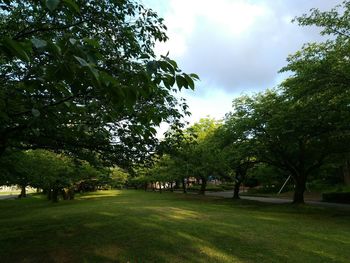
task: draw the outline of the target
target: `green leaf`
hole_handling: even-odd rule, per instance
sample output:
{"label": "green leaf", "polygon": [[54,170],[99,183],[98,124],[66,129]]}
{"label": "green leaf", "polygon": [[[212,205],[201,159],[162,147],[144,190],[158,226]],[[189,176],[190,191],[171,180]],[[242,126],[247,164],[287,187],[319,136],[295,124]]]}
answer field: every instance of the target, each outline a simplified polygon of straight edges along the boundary
{"label": "green leaf", "polygon": [[77,40],[73,38],[70,38],[69,41],[72,45],[75,45],[77,41]]}
{"label": "green leaf", "polygon": [[34,46],[34,47],[38,49],[43,48],[47,46],[47,42],[43,40],[35,38],[34,37],[31,41]]}
{"label": "green leaf", "polygon": [[34,108],[31,110],[33,116],[35,117],[39,117],[40,115],[40,111]]}
{"label": "green leaf", "polygon": [[19,42],[17,42],[9,38],[6,38],[3,40],[3,44],[5,48],[9,50],[12,55],[16,56],[22,60],[25,61],[30,61],[30,59],[27,53]]}
{"label": "green leaf", "polygon": [[149,61],[146,66],[148,74],[152,75],[152,74],[157,72],[158,67],[158,63],[155,61]]}
{"label": "green leaf", "polygon": [[165,61],[158,61],[158,63],[161,69],[165,72],[169,72],[173,74],[175,74],[175,69],[169,62]]}
{"label": "green leaf", "polygon": [[72,10],[77,13],[80,13],[80,8],[74,0],[63,0],[64,4],[70,8]]}
{"label": "green leaf", "polygon": [[89,65],[86,60],[80,57],[76,56],[73,57],[78,61],[80,65],[84,67],[84,66],[89,67]]}
{"label": "green leaf", "polygon": [[188,85],[187,81],[186,80],[183,76],[179,75],[176,76],[176,81],[177,85],[181,91],[182,86],[183,87],[187,87]]}
{"label": "green leaf", "polygon": [[184,75],[189,87],[193,90],[194,90],[195,86],[193,79],[192,79],[189,75],[185,74]]}
{"label": "green leaf", "polygon": [[97,82],[98,85],[100,85],[99,75],[99,71],[90,64],[87,65],[87,66],[92,74],[93,74],[94,77]]}
{"label": "green leaf", "polygon": [[46,0],[46,6],[51,12],[55,10],[58,6],[60,2],[60,0]]}
{"label": "green leaf", "polygon": [[177,65],[176,61],[172,60],[168,58],[167,57],[167,61],[173,66],[175,70],[178,69],[178,65]]}
{"label": "green leaf", "polygon": [[83,41],[87,44],[95,48],[98,48],[99,47],[99,43],[97,39],[89,38],[84,38]]}
{"label": "green leaf", "polygon": [[189,75],[192,79],[199,80],[200,80],[199,76],[197,74],[193,73],[189,74]]}
{"label": "green leaf", "polygon": [[141,54],[140,59],[150,59],[150,56],[147,54]]}

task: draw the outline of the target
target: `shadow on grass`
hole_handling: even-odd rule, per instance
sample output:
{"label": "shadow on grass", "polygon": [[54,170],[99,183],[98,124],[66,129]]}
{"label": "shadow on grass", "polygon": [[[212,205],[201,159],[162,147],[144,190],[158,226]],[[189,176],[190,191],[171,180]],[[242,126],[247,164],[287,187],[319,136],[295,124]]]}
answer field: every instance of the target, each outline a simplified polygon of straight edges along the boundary
{"label": "shadow on grass", "polygon": [[[350,243],[350,225],[343,225],[343,219],[349,220],[349,214],[345,214],[341,219],[332,217],[331,213],[320,218],[325,211],[308,207],[296,208],[289,205],[272,205],[246,201],[233,202],[217,198],[129,191],[83,196],[72,202],[62,202],[57,205],[45,204],[43,200],[32,202],[19,202],[17,208],[8,211],[7,218],[1,215],[0,256],[1,262],[196,262],[329,262],[333,261],[346,262],[347,252],[342,250]],[[0,204],[0,210],[4,205]],[[329,235],[331,230],[333,235]]]}

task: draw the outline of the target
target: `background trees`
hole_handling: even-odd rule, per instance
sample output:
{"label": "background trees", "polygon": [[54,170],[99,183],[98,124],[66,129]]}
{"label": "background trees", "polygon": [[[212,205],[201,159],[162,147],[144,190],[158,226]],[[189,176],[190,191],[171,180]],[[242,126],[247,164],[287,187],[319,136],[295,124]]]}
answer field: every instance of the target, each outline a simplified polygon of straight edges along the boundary
{"label": "background trees", "polygon": [[[301,25],[306,26],[314,25],[322,28],[321,34],[332,36],[323,43],[308,43],[299,51],[288,58],[288,64],[280,71],[289,72],[290,76],[276,88],[251,96],[243,96],[234,100],[232,112],[227,115],[223,124],[215,133],[216,144],[212,143],[211,136],[201,136],[200,128],[205,126],[203,122],[188,129],[197,130],[197,139],[190,160],[195,160],[194,172],[198,174],[213,174],[221,169],[227,174],[235,175],[236,184],[234,197],[238,197],[239,186],[248,171],[254,164],[259,163],[276,167],[280,172],[282,178],[289,174],[293,179],[295,185],[293,203],[303,203],[306,182],[311,175],[314,179],[321,175],[320,168],[334,166],[338,166],[342,161],[345,174],[348,174],[348,148],[350,131],[349,80],[349,41],[350,33],[349,22],[350,6],[349,1],[344,1],[342,6],[327,12],[321,12],[316,9],[311,10],[310,15],[304,15],[295,19]],[[217,153],[226,153],[220,158],[224,160],[219,166],[215,167],[215,163],[219,160]]]}

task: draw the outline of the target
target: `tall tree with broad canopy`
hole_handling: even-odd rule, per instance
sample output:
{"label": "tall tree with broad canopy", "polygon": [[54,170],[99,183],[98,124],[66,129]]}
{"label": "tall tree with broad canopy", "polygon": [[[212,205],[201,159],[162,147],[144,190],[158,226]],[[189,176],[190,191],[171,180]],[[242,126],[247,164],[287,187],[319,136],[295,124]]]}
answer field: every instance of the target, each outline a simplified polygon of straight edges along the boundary
{"label": "tall tree with broad canopy", "polygon": [[292,72],[291,76],[284,81],[278,90],[268,92],[252,97],[244,97],[234,101],[234,113],[243,128],[241,140],[246,140],[253,145],[247,156],[251,155],[251,150],[258,160],[275,166],[291,174],[295,183],[294,203],[303,203],[306,180],[311,173],[321,167],[329,156],[336,154],[349,152],[346,145],[348,146],[350,126],[349,104],[350,100],[349,77],[350,68],[349,55],[350,47],[349,43],[350,31],[349,17],[350,11],[350,1],[344,1],[342,5],[327,12],[322,12],[314,8],[309,15],[304,15],[295,19],[301,26],[317,26],[322,28],[321,35],[331,35],[331,38],[323,43],[310,43],[288,58],[288,65],[280,71],[285,72]]}
{"label": "tall tree with broad canopy", "polygon": [[202,118],[200,121],[186,129],[181,133],[174,133],[169,135],[168,140],[169,150],[168,148],[168,153],[177,166],[182,167],[177,169],[181,171],[182,175],[181,178],[185,193],[185,178],[194,177],[201,181],[201,187],[199,193],[204,195],[206,188],[208,179],[212,176],[220,177],[221,175],[222,168],[220,156],[221,151],[217,146],[217,142],[214,137],[215,130],[220,126],[220,122],[210,118]]}
{"label": "tall tree with broad canopy", "polygon": [[44,1],[20,0],[0,0],[0,157],[6,149],[27,149],[42,148],[68,152],[85,159],[98,155],[100,159],[122,166],[126,166],[135,161],[140,161],[147,157],[148,153],[153,151],[157,141],[155,128],[162,122],[168,122],[174,127],[181,127],[181,117],[188,113],[186,104],[177,100],[173,94],[182,88],[194,88],[194,80],[198,79],[197,75],[182,73],[175,62],[166,56],[157,59],[153,51],[156,41],[167,41],[164,22],[155,12],[132,0],[48,0]]}
{"label": "tall tree with broad canopy", "polygon": [[343,151],[349,151],[343,146],[348,140],[348,136],[350,129],[346,130],[338,124],[345,120],[350,120],[350,111],[344,112],[348,108],[348,104],[335,105],[337,109],[345,114],[338,115],[336,111],[332,111],[332,103],[324,101],[317,101],[310,97],[305,97],[301,100],[296,100],[281,90],[270,91],[251,97],[245,97],[237,99],[234,103],[235,115],[240,117],[236,120],[240,123],[241,136],[238,140],[247,140],[251,145],[248,149],[247,156],[255,156],[259,162],[264,162],[288,172],[294,180],[295,184],[294,203],[303,203],[304,199],[303,195],[305,190],[306,181],[309,175],[323,165],[328,157]]}
{"label": "tall tree with broad canopy", "polygon": [[239,194],[240,186],[247,177],[248,170],[254,166],[257,162],[254,152],[253,145],[250,140],[251,138],[243,136],[246,128],[241,120],[241,116],[236,115],[239,112],[233,112],[226,114],[224,124],[215,131],[214,136],[217,143],[217,147],[220,149],[221,161],[221,169],[229,176],[233,175],[234,183],[233,194],[232,199],[240,199]]}

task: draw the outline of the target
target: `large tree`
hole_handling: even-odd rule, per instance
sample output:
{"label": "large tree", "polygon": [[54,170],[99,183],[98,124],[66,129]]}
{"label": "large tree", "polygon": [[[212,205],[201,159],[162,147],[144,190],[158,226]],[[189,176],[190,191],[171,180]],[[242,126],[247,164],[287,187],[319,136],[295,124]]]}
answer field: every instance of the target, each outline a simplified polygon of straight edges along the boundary
{"label": "large tree", "polygon": [[133,0],[88,0],[84,1],[64,0],[31,1],[9,0],[0,2],[0,87],[0,155],[8,148],[28,149],[33,148],[44,148],[67,151],[85,158],[94,155],[125,166],[131,161],[140,161],[153,149],[157,142],[155,129],[163,120],[176,126],[181,125],[180,119],[187,110],[187,106],[178,102],[172,93],[178,90],[172,86],[176,83],[178,88],[194,88],[193,80],[198,76],[182,73],[175,62],[167,57],[156,58],[152,48],[157,41],[167,41],[163,20],[154,12]]}
{"label": "large tree", "polygon": [[233,177],[234,182],[233,195],[233,199],[239,199],[239,192],[241,184],[247,179],[248,170],[254,166],[258,162],[254,153],[254,144],[251,143],[251,138],[248,136],[244,136],[247,127],[244,124],[240,116],[236,114],[240,112],[234,112],[226,114],[224,124],[215,131],[214,137],[216,141],[216,147],[219,148],[222,162],[221,163],[221,170],[225,171],[226,176]]}
{"label": "large tree", "polygon": [[237,99],[234,103],[234,114],[230,115],[239,123],[238,130],[241,131],[241,136],[237,139],[239,142],[246,141],[251,145],[246,153],[248,157],[254,155],[257,161],[267,163],[287,172],[291,175],[295,183],[294,203],[304,203],[303,195],[305,190],[306,181],[309,175],[322,166],[329,156],[349,150],[345,146],[348,141],[349,126],[346,131],[344,127],[350,119],[350,112],[345,110],[349,106],[346,104],[335,105],[341,115],[331,109],[332,103],[323,100],[319,101],[311,97],[305,97],[297,100],[281,90],[276,91],[270,91],[251,97],[245,97]]}

